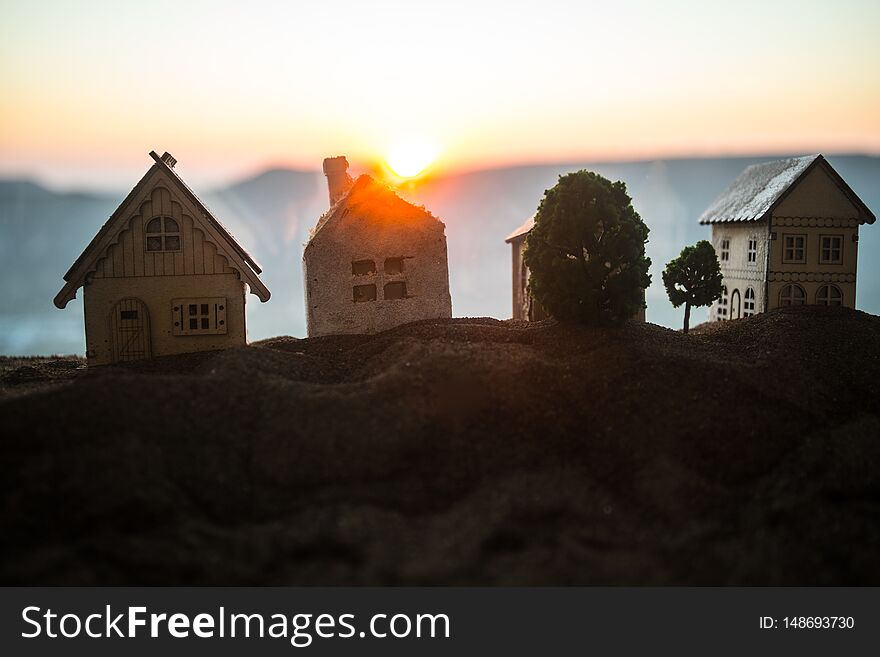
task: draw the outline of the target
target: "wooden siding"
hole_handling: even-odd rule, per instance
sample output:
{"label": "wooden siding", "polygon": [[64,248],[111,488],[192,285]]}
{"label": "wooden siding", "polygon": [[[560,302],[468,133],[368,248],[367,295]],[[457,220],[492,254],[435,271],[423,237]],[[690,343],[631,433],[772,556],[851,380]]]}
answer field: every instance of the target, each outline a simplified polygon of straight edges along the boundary
{"label": "wooden siding", "polygon": [[[119,233],[117,241],[108,248],[104,256],[97,261],[92,276],[96,278],[114,278],[152,276],[180,276],[198,274],[221,274],[234,272],[225,256],[219,253],[216,245],[206,240],[204,232],[198,228],[191,216],[183,212],[180,203],[174,200],[170,191],[161,185],[152,190],[149,198],[140,205],[138,213],[130,218],[125,229]],[[177,222],[180,229],[180,250],[175,252],[149,252],[145,250],[145,226],[154,217],[171,217]]]}

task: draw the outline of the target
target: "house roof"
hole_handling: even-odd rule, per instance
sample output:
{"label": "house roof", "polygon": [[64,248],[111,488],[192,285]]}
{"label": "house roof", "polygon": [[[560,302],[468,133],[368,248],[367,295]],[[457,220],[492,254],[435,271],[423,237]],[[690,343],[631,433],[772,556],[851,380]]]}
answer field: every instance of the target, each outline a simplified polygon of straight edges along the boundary
{"label": "house roof", "polygon": [[530,232],[534,226],[535,220],[535,216],[533,215],[505,238],[505,242],[509,243],[515,239]]}
{"label": "house roof", "polygon": [[236,252],[251,268],[257,275],[263,272],[258,264],[214,215],[201,200],[178,174],[173,167],[168,164],[152,150],[149,154],[160,168],[174,179],[183,191],[202,213],[211,224],[225,239]]}
{"label": "house roof", "polygon": [[[57,307],[64,308],[69,301],[75,298],[76,292],[85,282],[85,278],[94,263],[98,252],[106,246],[116,224],[120,219],[132,200],[140,194],[147,183],[157,171],[163,171],[196,208],[218,235],[232,250],[241,261],[237,267],[261,301],[268,301],[270,293],[257,276],[263,271],[256,262],[244,249],[167,162],[154,151],[148,153],[155,162],[110,216],[63,277],[66,283],[56,296],[54,302]],[[169,156],[172,165],[177,161]]]}
{"label": "house roof", "polygon": [[868,223],[874,223],[874,216],[871,212],[821,154],[779,160],[748,166],[699,218],[699,224],[708,224],[730,222],[751,222],[765,219],[788,194],[792,188],[816,166],[822,166],[828,173],[844,194],[865,213]]}
{"label": "house roof", "polygon": [[319,219],[315,226],[310,232],[309,240],[306,246],[310,244],[325,226],[343,217],[352,210],[356,208],[365,214],[391,218],[397,215],[405,214],[411,216],[415,211],[443,225],[440,220],[422,206],[415,205],[398,196],[390,187],[365,174],[358,177],[348,190]]}

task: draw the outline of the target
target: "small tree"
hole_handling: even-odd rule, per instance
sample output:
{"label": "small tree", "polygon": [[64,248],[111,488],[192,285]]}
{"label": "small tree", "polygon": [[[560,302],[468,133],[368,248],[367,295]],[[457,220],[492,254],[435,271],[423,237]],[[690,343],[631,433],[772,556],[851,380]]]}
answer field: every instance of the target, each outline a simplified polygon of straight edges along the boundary
{"label": "small tree", "polygon": [[535,224],[527,238],[524,261],[530,272],[529,291],[550,315],[561,320],[574,320],[590,324],[615,324],[630,318],[644,305],[643,291],[650,283],[649,260],[644,253],[649,230],[633,207],[623,182],[612,183],[598,174],[582,170],[560,177],[556,186],[546,191],[535,216]]}
{"label": "small tree", "polygon": [[713,246],[707,240],[701,240],[694,245],[685,247],[678,257],[668,263],[662,275],[663,281],[670,301],[676,308],[685,303],[684,333],[688,332],[691,306],[707,306],[722,296],[722,278],[719,262]]}

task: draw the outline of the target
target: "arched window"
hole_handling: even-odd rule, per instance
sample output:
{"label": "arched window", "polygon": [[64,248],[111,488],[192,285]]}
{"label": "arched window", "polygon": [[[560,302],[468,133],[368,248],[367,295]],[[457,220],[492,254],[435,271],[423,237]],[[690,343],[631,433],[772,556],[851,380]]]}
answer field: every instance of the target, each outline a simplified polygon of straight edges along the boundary
{"label": "arched window", "polygon": [[841,306],[842,302],[842,293],[838,287],[834,285],[823,285],[817,290],[816,297],[816,304],[820,305],[835,306]]}
{"label": "arched window", "polygon": [[152,219],[146,224],[145,231],[145,247],[147,252],[180,251],[180,231],[178,222],[169,217],[157,217]]}
{"label": "arched window", "polygon": [[788,284],[783,287],[780,292],[779,306],[802,305],[806,304],[806,294],[801,286],[794,284]]}
{"label": "arched window", "polygon": [[752,287],[748,287],[745,291],[743,299],[743,316],[748,317],[754,315],[755,311],[755,292]]}
{"label": "arched window", "polygon": [[716,307],[716,321],[722,321],[727,319],[728,307],[728,291],[726,286],[722,286],[722,295],[718,301]]}

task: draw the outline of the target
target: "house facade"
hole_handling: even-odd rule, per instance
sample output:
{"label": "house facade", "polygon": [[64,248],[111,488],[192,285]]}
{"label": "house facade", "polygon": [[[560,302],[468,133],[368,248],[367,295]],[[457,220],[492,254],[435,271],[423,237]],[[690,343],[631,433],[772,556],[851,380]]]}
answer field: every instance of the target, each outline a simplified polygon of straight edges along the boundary
{"label": "house facade", "polygon": [[353,180],[348,173],[348,162],[343,156],[324,160],[331,207],[318,221],[304,250],[303,259],[307,328],[309,337],[334,334],[375,333],[412,321],[451,317],[445,225],[429,212],[402,199],[386,186],[365,175]]}
{"label": "house facade", "polygon": [[527,289],[530,272],[524,261],[523,253],[525,248],[526,238],[534,225],[534,215],[505,238],[506,243],[511,244],[512,266],[512,318],[529,321],[539,321],[545,319],[549,316],[540,304],[532,296]]}
{"label": "house facade", "polygon": [[107,221],[63,278],[67,281],[54,300],[56,306],[63,309],[83,287],[87,364],[100,365],[153,357],[246,345],[245,299],[248,289],[265,303],[271,294],[259,279],[261,269],[175,172],[176,160],[166,152],[162,157],[151,151],[152,166]]}
{"label": "house facade", "polygon": [[700,218],[700,224],[712,225],[712,242],[718,256],[724,281],[723,296],[710,307],[710,320],[738,319],[781,306],[811,304],[855,307],[859,226],[876,221],[872,213],[821,154],[751,165],[719,196]]}
{"label": "house facade", "polygon": [[[511,244],[512,266],[512,318],[529,321],[538,321],[548,318],[549,314],[544,309],[539,302],[532,297],[528,290],[528,284],[530,272],[524,261],[523,253],[526,245],[526,239],[534,224],[534,215],[505,238],[506,243]],[[645,321],[646,310],[644,306],[631,318],[640,321]]]}

